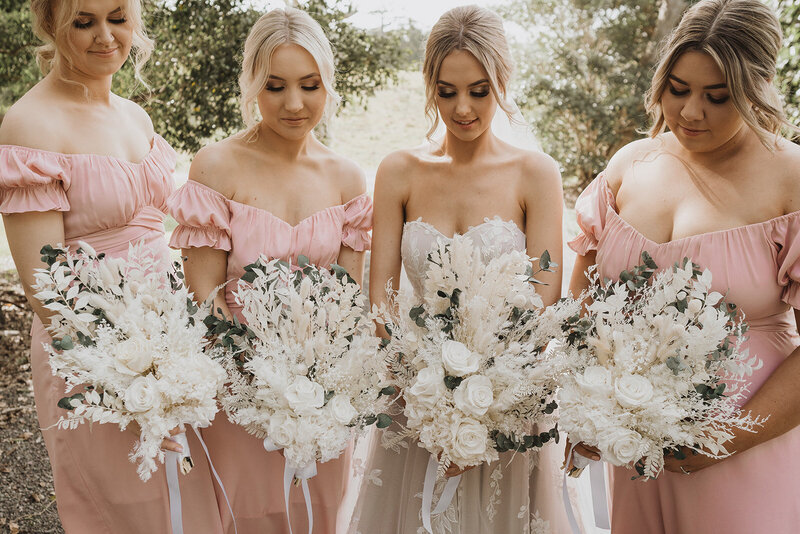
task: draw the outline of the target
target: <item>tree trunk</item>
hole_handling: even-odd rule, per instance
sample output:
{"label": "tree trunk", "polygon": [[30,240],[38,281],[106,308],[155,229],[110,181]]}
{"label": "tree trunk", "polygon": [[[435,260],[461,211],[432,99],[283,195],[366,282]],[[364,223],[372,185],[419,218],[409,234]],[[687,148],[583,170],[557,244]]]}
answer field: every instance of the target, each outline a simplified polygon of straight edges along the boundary
{"label": "tree trunk", "polygon": [[660,0],[660,5],[658,17],[652,37],[651,45],[648,48],[647,58],[651,64],[656,62],[661,43],[677,25],[688,6],[688,0]]}

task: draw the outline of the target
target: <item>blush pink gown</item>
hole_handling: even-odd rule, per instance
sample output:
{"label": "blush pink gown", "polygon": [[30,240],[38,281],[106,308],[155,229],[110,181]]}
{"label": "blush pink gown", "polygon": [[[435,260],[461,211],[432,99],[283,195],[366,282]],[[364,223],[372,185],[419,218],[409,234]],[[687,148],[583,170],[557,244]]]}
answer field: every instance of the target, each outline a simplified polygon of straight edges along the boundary
{"label": "blush pink gown", "polygon": [[[170,245],[175,248],[210,247],[228,252],[227,279],[236,281],[244,272],[244,267],[258,259],[260,254],[295,262],[298,255],[306,255],[314,264],[327,267],[336,261],[342,244],[356,251],[366,251],[370,245],[369,231],[372,225],[372,201],[365,193],[344,204],[332,206],[311,215],[293,226],[262,209],[230,200],[214,190],[190,180],[169,199],[170,212],[179,223],[171,238]],[[279,452],[267,452],[263,446],[263,440],[255,438],[220,413],[209,428],[203,429],[203,435],[232,505],[239,534],[289,533],[284,501],[283,478],[284,460]],[[348,482],[351,450],[349,448],[340,458],[318,465],[318,474],[309,481],[314,514],[314,531],[325,534],[335,533],[336,517]],[[294,532],[307,532],[306,508],[300,486],[292,486],[290,496],[290,514]],[[226,533],[234,533],[233,525],[222,492],[217,495]],[[226,285],[226,301],[229,309],[241,319],[241,307],[236,305],[232,294],[236,282]]]}
{"label": "blush pink gown", "polygon": [[[781,362],[800,344],[792,308],[800,308],[800,211],[758,223],[721,231],[710,232],[662,243],[650,241],[618,215],[614,197],[601,174],[581,195],[576,204],[577,217],[581,232],[569,245],[580,255],[596,249],[599,275],[616,280],[621,271],[640,263],[641,252],[647,250],[660,268],[667,268],[686,256],[713,272],[713,290],[728,294],[728,299],[742,309],[751,328],[747,345],[751,353],[762,358],[763,368],[753,374],[750,394],[755,393]],[[656,481],[631,481],[631,471],[615,467],[612,472],[612,533],[617,534],[685,534],[702,533],[749,534],[795,534],[800,531],[800,427],[785,434],[688,476],[681,473],[664,472]]]}
{"label": "blush pink gown", "polygon": [[[108,156],[89,154],[64,154],[7,145],[0,146],[0,213],[62,211],[66,244],[74,247],[80,239],[111,256],[124,256],[131,241],[143,241],[169,264],[169,251],[164,236],[163,222],[167,199],[174,188],[172,176],[176,154],[164,139],[156,135],[150,152],[140,163],[134,163]],[[51,341],[39,319],[35,317],[32,329],[31,365],[37,413],[53,471],[59,517],[67,534],[131,534],[171,532],[167,486],[163,466],[146,484],[138,478],[135,465],[127,459],[137,437],[130,431],[120,432],[117,426],[109,424],[82,425],[73,431],[50,428],[65,411],[57,407],[58,400],[65,396],[64,381],[52,375],[42,343]],[[222,530],[210,471],[200,445],[193,434],[188,433],[190,448],[196,464],[190,474],[180,477],[185,532],[218,534]]]}

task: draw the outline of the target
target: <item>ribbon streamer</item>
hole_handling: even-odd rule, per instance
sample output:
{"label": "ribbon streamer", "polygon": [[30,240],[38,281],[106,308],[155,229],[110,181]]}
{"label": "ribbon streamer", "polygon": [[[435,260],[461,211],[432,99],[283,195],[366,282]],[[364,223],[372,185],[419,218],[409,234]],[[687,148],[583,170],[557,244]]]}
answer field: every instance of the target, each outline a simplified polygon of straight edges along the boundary
{"label": "ribbon streamer", "polygon": [[[172,436],[172,440],[182,445],[182,452],[178,453],[171,451],[166,452],[167,457],[165,469],[167,478],[172,534],[184,534],[182,515],[182,506],[178,474],[179,466],[182,474],[187,474],[193,465],[188,442],[185,432]],[[214,467],[207,448],[197,428],[193,426],[194,431],[205,453],[215,479],[220,487],[231,515],[233,522],[235,534],[238,534],[234,515],[227,494],[219,476]]]}
{"label": "ribbon streamer", "polygon": [[181,470],[185,472],[187,463],[191,467],[191,459],[188,441],[184,432],[172,436],[172,440],[176,442],[182,446],[182,452],[167,451],[166,469],[172,534],[183,534],[181,495],[178,478],[178,469],[181,465]]}
{"label": "ribbon streamer", "polygon": [[[574,455],[575,443],[570,450],[567,465],[570,460],[577,469],[584,469],[588,464],[589,468],[590,484],[592,497],[593,511],[595,527],[610,530],[610,523],[604,465],[602,461],[594,461],[581,455]],[[567,473],[565,469],[562,484],[562,496],[567,517],[573,534],[581,534],[569,496],[567,485]]]}
{"label": "ribbon streamer", "polygon": [[431,512],[432,504],[432,500],[438,467],[438,459],[432,454],[429,459],[424,482],[422,501],[422,516],[423,526],[429,534],[432,534],[431,521],[431,516],[443,513],[449,506],[454,496],[460,481],[461,475],[449,478],[442,493],[435,509]]}
{"label": "ribbon streamer", "polygon": [[[292,481],[296,478],[300,481],[307,510],[308,524],[308,533],[312,534],[313,526],[313,511],[308,484],[308,480],[317,474],[317,468],[315,462],[300,467],[292,465],[284,458],[284,494],[287,519],[289,526],[289,534],[293,534],[291,523],[291,519],[289,505],[289,498]],[[283,448],[279,447],[269,438],[264,439],[264,447],[269,453]]]}
{"label": "ribbon streamer", "polygon": [[223,494],[233,522],[234,530],[234,534],[238,534],[238,531],[234,514],[224,486],[214,466],[206,445],[196,426],[192,426],[193,429],[206,455],[212,473]]}

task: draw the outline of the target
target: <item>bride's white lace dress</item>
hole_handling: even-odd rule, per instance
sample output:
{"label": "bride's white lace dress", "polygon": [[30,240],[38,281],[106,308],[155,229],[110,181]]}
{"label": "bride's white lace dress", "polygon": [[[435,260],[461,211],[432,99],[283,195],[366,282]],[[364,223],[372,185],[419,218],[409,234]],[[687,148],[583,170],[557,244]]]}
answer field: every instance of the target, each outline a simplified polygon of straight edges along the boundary
{"label": "bride's white lace dress", "polygon": [[[446,511],[432,518],[433,534],[540,534],[543,523],[536,515],[536,509],[531,509],[529,496],[535,485],[549,495],[547,507],[559,505],[560,491],[558,472],[538,473],[534,466],[536,456],[508,453],[501,454],[499,461],[474,468],[464,473],[454,498]],[[415,442],[404,441],[397,445],[387,448],[398,429],[396,422],[384,432],[374,435],[365,461],[356,463],[362,482],[349,530],[349,534],[424,534],[421,518],[422,491],[429,453]],[[440,240],[451,240],[431,225],[421,220],[408,221],[403,228],[401,249],[403,266],[415,293],[421,294],[428,254]],[[515,223],[493,218],[464,232],[482,251],[484,261],[513,250],[526,250],[526,236]],[[439,480],[434,495],[434,508],[445,482]],[[561,532],[551,526],[550,532]]]}

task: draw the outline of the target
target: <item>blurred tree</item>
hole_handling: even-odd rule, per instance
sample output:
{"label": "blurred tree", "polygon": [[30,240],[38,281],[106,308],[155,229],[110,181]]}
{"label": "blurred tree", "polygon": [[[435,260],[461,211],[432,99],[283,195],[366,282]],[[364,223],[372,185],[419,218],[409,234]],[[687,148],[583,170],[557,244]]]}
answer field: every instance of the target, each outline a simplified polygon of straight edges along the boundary
{"label": "blurred tree", "polygon": [[533,124],[545,150],[560,162],[567,186],[582,189],[603,169],[611,156],[621,147],[639,136],[637,132],[646,127],[648,122],[643,103],[643,96],[649,85],[660,42],[677,23],[689,2],[685,0],[517,0],[503,14],[535,35],[517,63],[520,106],[531,115]]}
{"label": "blurred tree", "polygon": [[[784,32],[784,46],[778,64],[778,77],[781,91],[785,98],[788,118],[794,124],[800,126],[800,0],[779,0],[778,5]],[[795,141],[800,143],[800,138]]]}
{"label": "blurred tree", "polygon": [[[149,34],[156,42],[156,48],[144,74],[150,90],[136,83],[129,64],[115,77],[114,90],[140,103],[150,113],[156,128],[176,149],[196,151],[209,139],[229,134],[242,127],[238,106],[238,79],[243,43],[251,26],[262,13],[248,7],[244,0],[164,0],[145,3],[145,22]],[[310,13],[324,28],[332,44],[337,62],[337,87],[346,103],[362,103],[378,88],[394,80],[399,67],[407,63],[410,48],[403,41],[402,34],[371,32],[355,27],[346,20],[353,12],[346,2],[339,0],[304,0],[295,4]],[[5,109],[40,79],[32,54],[37,41],[31,33],[28,2],[24,0],[0,0],[3,15],[0,24],[0,110]]]}
{"label": "blurred tree", "polygon": [[39,71],[35,61],[35,48],[39,43],[31,30],[29,0],[0,0],[0,117],[11,103],[32,86],[39,79]]}

